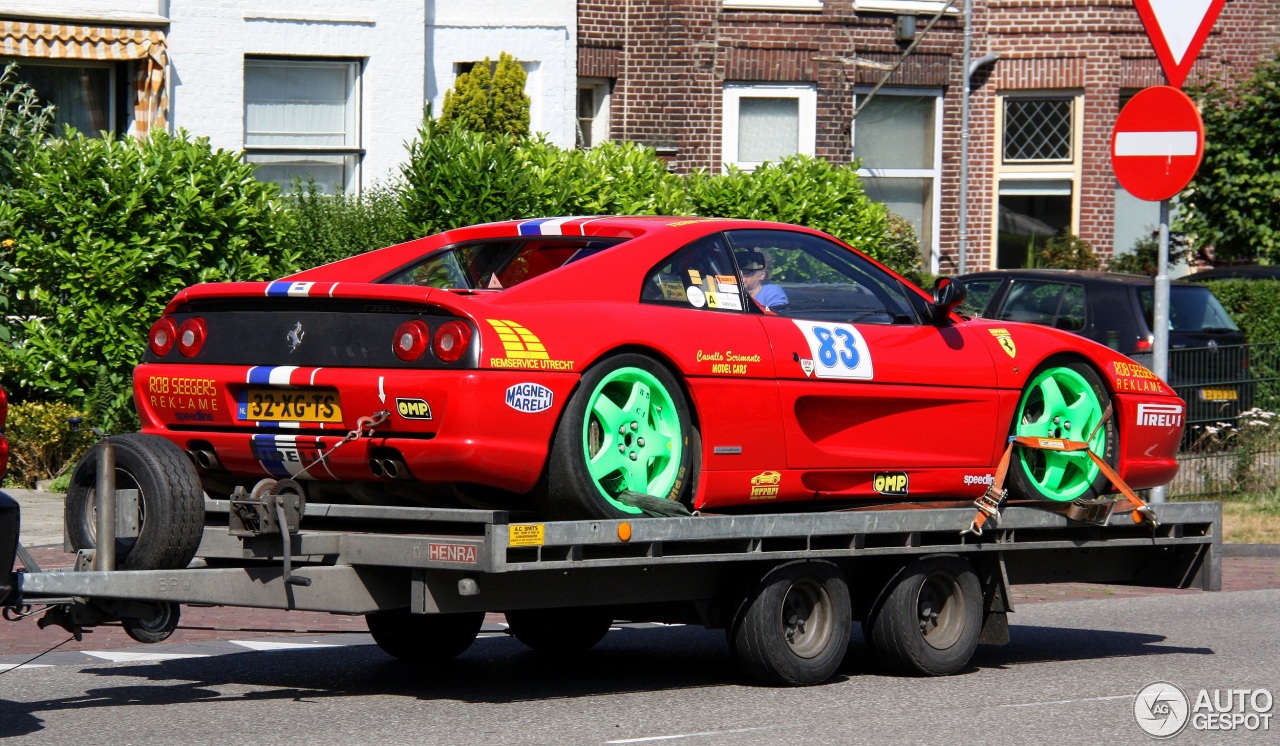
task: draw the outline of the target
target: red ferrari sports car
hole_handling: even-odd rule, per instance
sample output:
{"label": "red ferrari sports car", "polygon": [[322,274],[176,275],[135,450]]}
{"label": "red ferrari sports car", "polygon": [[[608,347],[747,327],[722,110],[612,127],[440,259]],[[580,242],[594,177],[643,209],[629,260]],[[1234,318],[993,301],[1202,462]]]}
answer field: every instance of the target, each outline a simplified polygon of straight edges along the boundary
{"label": "red ferrari sports car", "polygon": [[[312,500],[527,505],[547,517],[607,518],[639,513],[645,497],[680,501],[693,509],[800,509],[821,504],[974,499],[985,492],[1011,434],[1086,440],[1136,489],[1164,484],[1174,473],[1185,404],[1148,370],[1110,349],[1055,328],[964,318],[954,312],[964,288],[943,280],[932,297],[861,253],[814,229],[758,221],[661,217],[576,217],[512,221],[458,229],[329,264],[271,283],[200,284],[178,293],[154,327],[133,384],[144,433],[162,436],[193,456],[206,492],[219,497],[268,477],[300,479]],[[1094,497],[1109,487],[1087,454],[1020,450],[1011,468],[1010,485],[1018,495],[1063,501]]]}

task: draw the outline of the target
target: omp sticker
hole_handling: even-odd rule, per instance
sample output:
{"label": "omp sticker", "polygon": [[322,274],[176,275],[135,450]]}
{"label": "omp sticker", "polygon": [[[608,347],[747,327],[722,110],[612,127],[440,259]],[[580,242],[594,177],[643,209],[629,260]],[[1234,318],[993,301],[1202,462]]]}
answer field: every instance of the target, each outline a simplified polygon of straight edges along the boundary
{"label": "omp sticker", "polygon": [[732,310],[742,310],[742,307],[740,295],[736,292],[713,292],[707,294],[708,306],[714,308]]}
{"label": "omp sticker", "polygon": [[691,286],[687,288],[687,296],[690,303],[693,307],[701,308],[706,305],[706,297],[702,289],[696,286]]}
{"label": "omp sticker", "polygon": [[432,420],[432,412],[428,402],[419,398],[395,398],[396,410],[399,415],[405,419]]}
{"label": "omp sticker", "polygon": [[509,524],[509,539],[508,543],[510,547],[540,546],[544,544],[545,538],[545,526],[541,524]]}
{"label": "omp sticker", "polygon": [[1167,427],[1177,427],[1183,425],[1183,406],[1172,404],[1139,403],[1137,407],[1137,425],[1142,426]]}
{"label": "omp sticker", "polygon": [[1004,351],[1012,358],[1016,358],[1016,345],[1007,329],[1001,328],[994,328],[988,330],[994,337]]}
{"label": "omp sticker", "polygon": [[776,471],[765,471],[750,479],[750,499],[754,500],[761,499],[773,499],[777,497],[780,489],[781,473]]}
{"label": "omp sticker", "polygon": [[510,407],[518,411],[528,413],[535,413],[544,411],[552,407],[554,394],[552,390],[540,384],[530,382],[516,384],[506,389],[505,403]]}
{"label": "omp sticker", "polygon": [[816,376],[820,378],[854,379],[869,380],[874,377],[872,358],[868,345],[858,330],[852,325],[797,320],[793,321],[805,337],[811,352]]}
{"label": "omp sticker", "polygon": [[904,496],[908,494],[909,488],[908,474],[904,472],[882,472],[873,474],[873,490],[878,493],[887,495]]}

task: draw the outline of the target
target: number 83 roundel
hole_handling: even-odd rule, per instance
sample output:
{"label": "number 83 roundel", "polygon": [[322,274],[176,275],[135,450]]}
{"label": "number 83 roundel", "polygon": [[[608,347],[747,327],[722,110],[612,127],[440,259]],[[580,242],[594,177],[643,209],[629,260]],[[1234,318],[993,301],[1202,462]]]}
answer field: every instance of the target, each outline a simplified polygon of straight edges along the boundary
{"label": "number 83 roundel", "polygon": [[846,324],[793,320],[804,335],[813,358],[815,376],[822,378],[873,379],[873,366],[870,351],[864,338],[854,326]]}

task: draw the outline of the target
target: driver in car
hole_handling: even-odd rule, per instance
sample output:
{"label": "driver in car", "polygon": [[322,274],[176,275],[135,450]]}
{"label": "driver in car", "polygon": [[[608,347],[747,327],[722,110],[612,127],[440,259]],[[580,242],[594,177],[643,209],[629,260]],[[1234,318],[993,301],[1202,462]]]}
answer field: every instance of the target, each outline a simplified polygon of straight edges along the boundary
{"label": "driver in car", "polygon": [[789,304],[785,291],[777,285],[768,283],[768,267],[765,255],[758,251],[743,251],[736,254],[737,263],[742,276],[743,285],[756,303],[766,310],[776,310]]}

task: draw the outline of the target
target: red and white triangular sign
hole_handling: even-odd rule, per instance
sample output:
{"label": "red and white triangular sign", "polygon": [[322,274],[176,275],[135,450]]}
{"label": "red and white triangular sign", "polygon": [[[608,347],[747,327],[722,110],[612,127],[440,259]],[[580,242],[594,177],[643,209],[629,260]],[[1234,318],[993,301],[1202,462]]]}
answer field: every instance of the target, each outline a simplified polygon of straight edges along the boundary
{"label": "red and white triangular sign", "polygon": [[1226,1],[1226,0],[1133,0],[1171,87],[1181,88]]}

